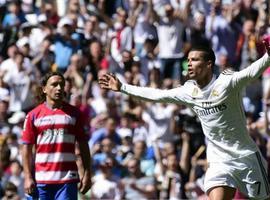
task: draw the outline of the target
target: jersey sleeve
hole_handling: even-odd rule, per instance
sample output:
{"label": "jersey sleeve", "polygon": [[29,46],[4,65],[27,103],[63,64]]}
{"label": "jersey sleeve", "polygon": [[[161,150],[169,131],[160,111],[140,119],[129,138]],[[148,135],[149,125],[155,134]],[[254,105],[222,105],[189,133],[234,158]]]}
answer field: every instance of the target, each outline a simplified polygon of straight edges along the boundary
{"label": "jersey sleeve", "polygon": [[270,66],[270,56],[266,53],[263,57],[256,61],[246,68],[238,72],[235,72],[232,77],[232,87],[241,89],[242,88],[250,82],[256,79],[263,73],[266,68]]}
{"label": "jersey sleeve", "polygon": [[34,117],[32,113],[28,113],[26,117],[24,123],[22,134],[22,142],[25,144],[35,144],[36,142],[37,134],[36,129],[34,125]]}
{"label": "jersey sleeve", "polygon": [[173,89],[167,90],[158,89],[154,88],[144,87],[140,87],[127,84],[122,84],[121,91],[122,92],[129,95],[133,96],[140,99],[149,101],[167,103],[171,103],[184,104],[185,102],[185,97],[184,87],[178,87]]}

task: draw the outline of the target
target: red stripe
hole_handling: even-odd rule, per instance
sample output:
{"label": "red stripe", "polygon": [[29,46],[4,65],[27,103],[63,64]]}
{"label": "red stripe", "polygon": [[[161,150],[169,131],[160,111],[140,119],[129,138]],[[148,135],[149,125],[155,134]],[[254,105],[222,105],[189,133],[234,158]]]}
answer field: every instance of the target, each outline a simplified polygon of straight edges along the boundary
{"label": "red stripe", "polygon": [[62,180],[56,181],[36,181],[37,183],[42,184],[58,184],[67,183],[71,183],[75,182],[75,183],[79,182],[79,179],[70,179],[68,180],[64,180],[60,181]]}
{"label": "red stripe", "polygon": [[77,166],[75,162],[70,162],[70,161],[68,162],[50,162],[40,163],[36,163],[35,168],[36,166],[36,170],[37,172],[40,171],[77,171]]}
{"label": "red stripe", "polygon": [[40,145],[40,143],[37,147],[37,153],[58,153],[56,152],[74,153],[75,151],[75,144],[67,143],[55,143],[51,144],[44,144]]}

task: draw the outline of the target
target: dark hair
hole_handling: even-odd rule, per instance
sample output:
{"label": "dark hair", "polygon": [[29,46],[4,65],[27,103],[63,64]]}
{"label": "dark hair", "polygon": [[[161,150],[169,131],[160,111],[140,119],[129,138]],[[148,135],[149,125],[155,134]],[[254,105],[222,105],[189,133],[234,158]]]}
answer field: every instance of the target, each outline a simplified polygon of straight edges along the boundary
{"label": "dark hair", "polygon": [[43,87],[46,86],[47,82],[48,81],[50,77],[55,76],[60,76],[63,81],[65,82],[65,78],[64,78],[63,74],[57,71],[53,72],[49,72],[41,79],[40,86],[37,86],[36,91],[36,95],[35,95],[37,103],[41,103],[45,101],[46,100],[46,96],[43,91]]}
{"label": "dark hair", "polygon": [[212,61],[213,66],[215,63],[216,58],[215,55],[214,51],[209,47],[205,46],[195,46],[193,47],[192,47],[190,51],[200,51],[204,52],[204,58],[207,62],[208,60]]}
{"label": "dark hair", "polygon": [[5,191],[8,191],[6,190],[11,191],[18,193],[17,192],[17,187],[14,183],[10,182],[7,182],[5,187]]}
{"label": "dark hair", "polygon": [[48,79],[53,76],[60,76],[64,82],[65,80],[65,79],[62,73],[61,73],[57,71],[53,72],[49,72],[42,78],[41,83],[42,86],[46,86]]}

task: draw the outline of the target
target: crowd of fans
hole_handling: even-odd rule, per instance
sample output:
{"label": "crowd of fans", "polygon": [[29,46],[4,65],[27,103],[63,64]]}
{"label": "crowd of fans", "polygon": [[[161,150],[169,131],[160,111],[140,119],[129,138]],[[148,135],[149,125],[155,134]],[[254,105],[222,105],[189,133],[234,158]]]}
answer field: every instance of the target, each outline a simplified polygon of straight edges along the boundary
{"label": "crowd of fans", "polygon": [[[184,83],[187,78],[187,67],[186,56],[192,45],[206,45],[212,47],[217,57],[215,71],[216,76],[225,69],[242,70],[265,53],[260,39],[270,34],[269,1],[265,0],[104,0],[23,0],[19,1],[1,0],[0,6],[0,199],[24,199],[23,178],[20,149],[23,124],[27,112],[35,106],[35,90],[44,74],[50,71],[61,71],[66,79],[66,101],[80,108],[85,117],[85,130],[89,137],[89,145],[92,157],[93,188],[85,195],[78,194],[81,199],[121,199],[165,199],[204,198],[203,185],[204,173],[207,167],[205,156],[205,148],[207,141],[203,135],[200,124],[194,114],[187,107],[171,104],[141,102],[131,97],[101,89],[97,82],[99,76],[108,72],[113,72],[124,82],[136,85],[168,89]],[[252,137],[260,147],[266,159],[270,162],[270,133],[268,124],[270,101],[270,67],[260,79],[246,88],[243,103],[247,118],[247,127]]]}

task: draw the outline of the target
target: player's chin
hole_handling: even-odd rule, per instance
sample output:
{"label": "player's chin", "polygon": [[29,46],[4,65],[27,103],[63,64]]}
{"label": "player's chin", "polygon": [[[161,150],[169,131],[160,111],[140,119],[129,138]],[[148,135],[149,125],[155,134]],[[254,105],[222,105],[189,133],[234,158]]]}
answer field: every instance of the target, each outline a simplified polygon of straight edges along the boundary
{"label": "player's chin", "polygon": [[194,79],[195,77],[194,73],[188,73],[188,78],[190,79]]}
{"label": "player's chin", "polygon": [[64,95],[60,94],[56,94],[55,96],[54,94],[54,99],[57,100],[62,100],[64,97]]}

